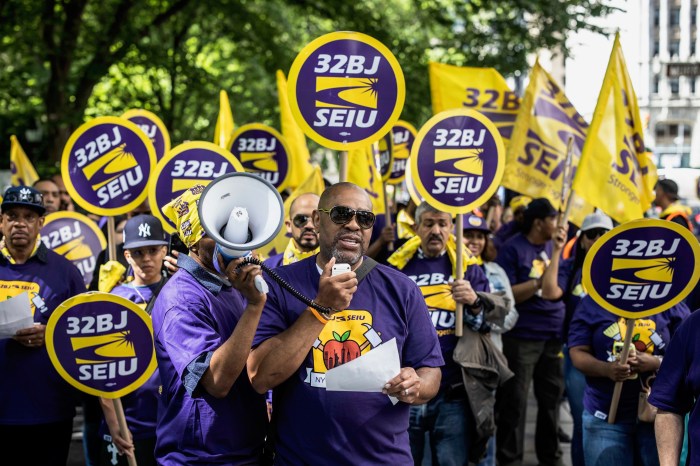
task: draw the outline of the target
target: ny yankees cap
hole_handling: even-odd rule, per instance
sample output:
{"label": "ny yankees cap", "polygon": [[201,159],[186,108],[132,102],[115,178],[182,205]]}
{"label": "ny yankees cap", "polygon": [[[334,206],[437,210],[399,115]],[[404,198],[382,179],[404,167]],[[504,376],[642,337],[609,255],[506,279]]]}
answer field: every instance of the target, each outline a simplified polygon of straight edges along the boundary
{"label": "ny yankees cap", "polygon": [[25,207],[35,210],[40,215],[44,215],[46,210],[43,204],[43,195],[37,190],[28,186],[13,186],[6,190],[3,197],[1,207],[2,211],[4,212],[13,207]]}
{"label": "ny yankees cap", "polygon": [[133,249],[146,246],[161,245],[169,245],[168,237],[164,231],[160,220],[151,215],[138,215],[128,220],[123,231],[123,235],[124,249]]}

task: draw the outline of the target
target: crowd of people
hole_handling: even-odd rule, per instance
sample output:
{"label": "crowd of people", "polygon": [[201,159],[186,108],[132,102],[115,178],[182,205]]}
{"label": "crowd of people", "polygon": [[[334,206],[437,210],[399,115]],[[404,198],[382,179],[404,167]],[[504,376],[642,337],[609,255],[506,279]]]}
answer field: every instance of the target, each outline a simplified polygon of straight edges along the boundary
{"label": "crowd of people", "polygon": [[[626,323],[588,297],[582,282],[584,258],[595,242],[615,224],[602,212],[588,214],[579,228],[565,222],[547,199],[515,196],[502,203],[498,196],[465,218],[460,244],[452,215],[425,203],[397,205],[393,217],[376,228],[371,199],[363,189],[348,182],[331,185],[319,196],[310,192],[294,198],[284,220],[289,242],[285,250],[265,261],[285,282],[313,301],[309,307],[268,276],[269,293],[261,294],[253,284],[263,269],[238,259],[226,264],[199,222],[197,203],[205,187],[193,186],[165,207],[162,213],[176,225],[179,255],[158,219],[143,205],[117,223],[121,240],[118,257],[127,272],[109,291],[142,306],[152,317],[158,370],[139,389],[122,398],[128,431],[121,431],[112,402],[76,393],[52,367],[44,341],[46,321],[61,302],[87,289],[77,268],[38,240],[45,214],[75,208],[59,176],[6,190],[1,204],[0,287],[4,300],[28,291],[35,324],[0,343],[0,446],[23,457],[27,465],[66,465],[75,407],[84,405],[86,465],[114,466],[135,458],[139,465],[242,464],[522,465],[530,386],[537,402],[535,449],[539,465],[563,465],[559,415],[562,402],[567,401],[573,420],[571,464],[580,466],[700,464],[700,416],[695,401],[700,391],[700,370],[693,360],[700,355],[700,344],[694,336],[700,320],[683,301],[661,313],[637,321],[634,350],[623,364],[619,356]],[[326,390],[326,372],[351,361],[390,341],[395,341],[401,369],[376,392]],[[662,218],[692,229],[687,210],[678,201],[678,186],[671,180],[658,181],[655,202]],[[637,407],[651,385],[650,404],[659,408],[655,418],[641,415]],[[622,387],[615,423],[607,423],[614,389],[619,381]],[[350,264],[350,272],[334,274],[335,264]],[[462,314],[462,337],[456,329],[458,309]]]}

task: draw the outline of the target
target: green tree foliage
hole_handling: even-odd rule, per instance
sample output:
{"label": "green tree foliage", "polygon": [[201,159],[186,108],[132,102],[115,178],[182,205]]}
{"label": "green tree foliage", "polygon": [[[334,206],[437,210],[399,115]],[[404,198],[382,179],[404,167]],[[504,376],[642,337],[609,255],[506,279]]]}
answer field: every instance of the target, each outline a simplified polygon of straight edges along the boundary
{"label": "green tree foliage", "polygon": [[402,117],[420,126],[431,114],[426,65],[431,60],[469,66],[493,66],[507,76],[527,70],[526,56],[541,49],[559,48],[566,55],[565,38],[569,32],[584,28],[597,30],[589,21],[611,11],[601,0],[224,0],[7,0],[0,4],[0,118],[0,166],[9,166],[9,136],[16,133],[40,172],[55,171],[63,147],[70,133],[82,122],[99,115],[118,115],[131,108],[145,108],[159,115],[169,129],[174,145],[184,140],[211,140],[218,109],[218,93],[221,88],[229,91],[236,124],[260,121],[278,127],[277,100],[274,74],[277,68],[287,72],[298,51],[309,41],[325,33],[338,30],[353,30],[370,34],[392,49],[401,64],[407,81],[407,99]]}

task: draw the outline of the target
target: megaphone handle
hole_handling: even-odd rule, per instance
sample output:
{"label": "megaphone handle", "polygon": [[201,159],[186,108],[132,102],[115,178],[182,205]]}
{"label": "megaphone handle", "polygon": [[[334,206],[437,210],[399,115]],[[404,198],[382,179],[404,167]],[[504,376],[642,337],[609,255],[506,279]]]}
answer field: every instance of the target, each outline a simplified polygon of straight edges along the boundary
{"label": "megaphone handle", "polygon": [[254,280],[256,289],[262,294],[267,294],[269,291],[269,287],[268,285],[262,276],[258,275],[259,276],[256,276]]}

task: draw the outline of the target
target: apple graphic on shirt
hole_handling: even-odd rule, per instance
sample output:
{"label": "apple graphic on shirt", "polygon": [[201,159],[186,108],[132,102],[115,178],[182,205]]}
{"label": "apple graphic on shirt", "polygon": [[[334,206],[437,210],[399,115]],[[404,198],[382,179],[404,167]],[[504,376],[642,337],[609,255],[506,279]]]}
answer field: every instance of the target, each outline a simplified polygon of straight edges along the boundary
{"label": "apple graphic on shirt", "polygon": [[355,359],[360,356],[361,351],[358,343],[352,340],[349,340],[350,330],[349,330],[340,335],[334,331],[332,333],[334,339],[325,343],[323,351],[324,355],[324,362],[327,369],[331,369],[338,366]]}

